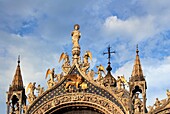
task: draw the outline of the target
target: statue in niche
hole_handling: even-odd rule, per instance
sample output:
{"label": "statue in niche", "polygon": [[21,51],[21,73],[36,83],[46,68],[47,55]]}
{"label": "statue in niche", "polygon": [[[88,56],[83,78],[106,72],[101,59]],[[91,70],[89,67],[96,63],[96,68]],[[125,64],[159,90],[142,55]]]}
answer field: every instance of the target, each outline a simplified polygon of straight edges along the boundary
{"label": "statue in niche", "polygon": [[68,73],[69,70],[71,66],[70,67],[70,62],[68,54],[63,52],[60,56],[59,62],[62,60],[64,60],[64,64],[62,65],[62,69],[64,73]]}
{"label": "statue in niche", "polygon": [[142,102],[139,97],[139,95],[140,94],[136,93],[134,99],[134,112],[137,113],[142,112],[142,108],[143,110],[142,106],[143,108],[142,103]]}
{"label": "statue in niche", "polygon": [[79,40],[81,36],[81,34],[79,30],[80,27],[77,23],[75,26],[74,24],[74,29],[71,34],[72,38],[73,48],[76,47],[80,47],[79,42]]}
{"label": "statue in niche", "polygon": [[19,103],[17,102],[14,106],[14,110],[15,114],[19,114]]}
{"label": "statue in niche", "polygon": [[29,89],[30,91],[30,93],[28,95],[28,101],[30,105],[36,98],[35,94],[34,93],[34,92],[36,88],[35,86],[36,82],[32,83],[30,82],[27,87],[26,91],[27,93]]}

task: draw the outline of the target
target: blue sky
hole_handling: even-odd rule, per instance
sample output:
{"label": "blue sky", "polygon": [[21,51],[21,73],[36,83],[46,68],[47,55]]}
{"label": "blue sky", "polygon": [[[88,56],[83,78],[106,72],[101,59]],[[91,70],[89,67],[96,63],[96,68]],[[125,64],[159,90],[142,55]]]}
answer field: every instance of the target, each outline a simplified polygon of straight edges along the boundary
{"label": "blue sky", "polygon": [[114,77],[124,74],[127,79],[130,77],[134,62],[135,56],[136,44],[139,44],[140,55],[143,71],[146,78],[148,87],[147,92],[147,105],[154,104],[156,96],[160,99],[166,98],[166,89],[170,89],[169,77],[170,71],[170,28],[169,24],[170,14],[169,0],[128,0],[92,0],[88,1],[80,0],[56,0],[58,1],[50,0],[46,1],[38,0],[31,0],[27,1],[19,0],[0,0],[0,78],[0,113],[6,113],[6,106],[5,101],[6,97],[5,93],[12,81],[16,69],[17,61],[17,56],[21,55],[21,68],[25,87],[30,82],[36,82],[46,87],[45,73],[48,68],[56,67],[56,73],[61,73],[61,63],[58,63],[59,57],[62,52],[66,52],[71,55],[71,49],[72,45],[71,38],[71,32],[73,29],[74,24],[78,23],[80,25],[80,29],[82,36],[80,40],[81,50],[81,57],[86,50],[90,50],[93,54],[93,60],[90,67],[96,70],[96,65],[103,64],[106,68],[107,64],[107,57],[102,55],[103,51],[106,51],[107,46],[109,45],[117,52],[111,59]]}

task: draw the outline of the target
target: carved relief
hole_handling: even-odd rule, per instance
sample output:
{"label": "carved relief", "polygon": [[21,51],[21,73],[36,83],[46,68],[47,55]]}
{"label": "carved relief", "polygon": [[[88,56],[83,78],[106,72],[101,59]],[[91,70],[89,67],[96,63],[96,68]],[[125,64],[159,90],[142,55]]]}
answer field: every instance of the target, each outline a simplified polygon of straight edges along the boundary
{"label": "carved relief", "polygon": [[79,93],[75,93],[73,94],[69,94],[58,97],[55,97],[55,98],[51,100],[39,107],[37,107],[36,111],[32,114],[41,114],[41,112],[46,112],[50,110],[50,109],[60,105],[60,104],[69,103],[71,102],[76,103],[78,101],[83,101],[82,104],[83,106],[83,103],[91,103],[96,105],[97,107],[98,105],[104,107],[100,110],[103,110],[105,112],[104,110],[107,110],[107,112],[112,113],[119,114],[123,114],[122,110],[117,106],[108,100],[102,97],[95,95],[84,93],[85,94]]}
{"label": "carved relief", "polygon": [[68,82],[66,82],[65,89],[68,89],[70,85],[71,86],[75,86],[78,90],[79,85],[83,82],[82,77],[77,74],[72,74],[74,75],[69,75],[65,76],[67,77]]}

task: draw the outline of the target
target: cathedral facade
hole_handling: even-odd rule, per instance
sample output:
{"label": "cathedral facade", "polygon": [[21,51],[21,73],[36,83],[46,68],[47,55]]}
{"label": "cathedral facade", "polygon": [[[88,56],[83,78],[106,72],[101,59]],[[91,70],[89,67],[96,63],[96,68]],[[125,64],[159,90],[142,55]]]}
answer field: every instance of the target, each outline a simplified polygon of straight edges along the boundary
{"label": "cathedral facade", "polygon": [[[81,59],[80,55],[81,51],[81,47],[79,43],[81,37],[80,26],[76,24],[71,34],[73,47],[72,48],[72,54],[70,58],[67,52],[63,52],[60,57],[59,62],[63,62],[62,67],[62,72],[56,74],[54,68],[49,68],[46,73],[47,85],[47,89],[45,90],[39,84],[37,87],[35,82],[30,82],[25,90],[21,73],[20,66],[20,58],[18,58],[18,63],[16,71],[11,85],[7,93],[7,99],[6,103],[7,107],[7,114],[88,114],[151,114],[163,114],[170,113],[170,93],[167,89],[167,98],[162,100],[156,99],[155,105],[147,107],[146,104],[147,99],[146,96],[147,83],[145,77],[144,77],[140,60],[138,46],[136,49],[136,57],[132,71],[132,73],[128,81],[126,80],[124,76],[119,76],[115,78],[111,73],[112,67],[111,69],[110,55],[115,51],[111,51],[109,46],[108,48],[108,52],[104,53],[108,55],[108,65],[106,69],[101,65],[96,66],[98,70],[96,71],[90,68],[90,64],[89,60],[92,61],[92,54],[89,50],[85,52],[84,56]],[[39,94],[34,94],[36,90]],[[97,75],[97,79],[93,78]]]}

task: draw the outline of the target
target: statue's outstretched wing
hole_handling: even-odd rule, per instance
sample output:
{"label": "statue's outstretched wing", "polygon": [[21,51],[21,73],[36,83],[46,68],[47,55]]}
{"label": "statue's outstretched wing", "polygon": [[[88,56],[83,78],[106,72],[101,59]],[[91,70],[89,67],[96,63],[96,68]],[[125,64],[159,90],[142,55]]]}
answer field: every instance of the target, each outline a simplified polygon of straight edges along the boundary
{"label": "statue's outstretched wing", "polygon": [[122,76],[120,77],[123,83],[128,84],[124,76]]}
{"label": "statue's outstretched wing", "polygon": [[106,76],[106,72],[104,66],[100,65],[99,68],[99,70],[103,71]]}
{"label": "statue's outstretched wing", "polygon": [[89,55],[91,62],[92,60],[92,53],[89,51],[87,51],[88,57]]}
{"label": "statue's outstretched wing", "polygon": [[65,58],[66,54],[63,52],[60,57],[59,62],[63,59]]}
{"label": "statue's outstretched wing", "polygon": [[51,74],[51,70],[49,68],[46,73],[46,75],[45,79],[47,79],[48,75]]}
{"label": "statue's outstretched wing", "polygon": [[27,87],[26,89],[26,93],[27,93],[32,84],[31,82],[30,82]]}

